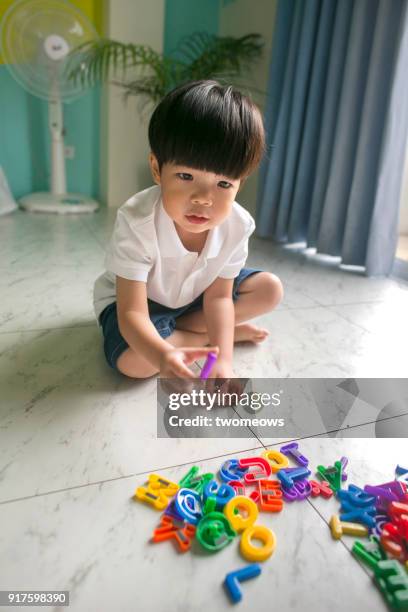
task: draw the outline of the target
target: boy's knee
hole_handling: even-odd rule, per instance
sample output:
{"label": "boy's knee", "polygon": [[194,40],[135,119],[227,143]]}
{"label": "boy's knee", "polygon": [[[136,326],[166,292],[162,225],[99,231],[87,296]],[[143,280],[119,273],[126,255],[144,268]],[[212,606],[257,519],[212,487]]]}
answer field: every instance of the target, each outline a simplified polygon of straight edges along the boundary
{"label": "boy's knee", "polygon": [[133,351],[132,349],[128,348],[119,357],[116,365],[118,370],[123,374],[129,377],[140,379],[148,378],[158,373],[158,370],[144,358]]}
{"label": "boy's knee", "polygon": [[278,305],[282,301],[284,293],[282,284],[278,276],[272,273],[267,272],[263,272],[259,274],[262,277],[260,293],[260,297],[267,303],[270,309],[272,309]]}

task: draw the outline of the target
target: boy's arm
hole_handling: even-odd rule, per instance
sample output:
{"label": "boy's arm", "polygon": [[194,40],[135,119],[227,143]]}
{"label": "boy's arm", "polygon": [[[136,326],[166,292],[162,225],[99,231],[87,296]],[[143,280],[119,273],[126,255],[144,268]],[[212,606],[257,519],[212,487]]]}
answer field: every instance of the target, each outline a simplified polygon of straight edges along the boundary
{"label": "boy's arm", "polygon": [[147,301],[146,283],[142,281],[133,281],[117,276],[116,277],[117,309],[119,329],[122,336],[133,350],[138,353],[142,353],[153,365],[160,369],[161,360],[164,353],[175,348],[164,340],[158,333],[149,316]]}
{"label": "boy's arm", "polygon": [[235,309],[232,297],[233,285],[234,279],[227,279],[219,277],[204,291],[203,304],[203,310],[210,344],[219,346],[219,352],[218,363],[223,362],[228,366],[232,367],[235,320]]}
{"label": "boy's arm", "polygon": [[119,330],[131,348],[137,353],[141,354],[157,368],[163,377],[171,378],[175,377],[186,378],[196,378],[195,374],[187,367],[197,359],[207,356],[209,352],[215,351],[218,355],[218,347],[180,347],[176,348],[171,344],[162,338],[150,320],[147,301],[146,283],[142,281],[135,281],[116,276],[117,307]]}

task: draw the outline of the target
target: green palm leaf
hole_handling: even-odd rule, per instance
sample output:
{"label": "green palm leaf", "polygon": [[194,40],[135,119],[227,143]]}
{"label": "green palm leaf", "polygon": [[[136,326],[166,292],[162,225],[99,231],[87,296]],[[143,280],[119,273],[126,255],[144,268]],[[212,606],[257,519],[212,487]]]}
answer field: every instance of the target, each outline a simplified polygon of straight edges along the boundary
{"label": "green palm leaf", "polygon": [[251,64],[261,56],[264,43],[259,34],[249,34],[239,38],[214,36],[205,32],[196,32],[181,40],[178,46],[168,55],[164,56],[156,52],[147,45],[127,44],[107,39],[101,39],[83,44],[70,54],[66,69],[68,78],[84,86],[92,86],[99,82],[103,83],[114,77],[113,83],[123,88],[126,97],[136,95],[156,103],[162,99],[166,93],[178,85],[191,80],[215,79],[232,85],[240,76],[242,71],[250,68]]}

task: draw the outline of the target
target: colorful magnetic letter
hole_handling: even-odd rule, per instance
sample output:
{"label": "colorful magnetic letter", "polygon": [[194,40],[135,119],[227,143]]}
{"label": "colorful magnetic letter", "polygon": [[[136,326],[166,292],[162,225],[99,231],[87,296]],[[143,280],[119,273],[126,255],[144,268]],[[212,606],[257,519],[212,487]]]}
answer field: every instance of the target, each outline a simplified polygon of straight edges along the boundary
{"label": "colorful magnetic letter", "polygon": [[369,538],[369,543],[357,541],[355,541],[352,550],[352,552],[370,567],[374,571],[378,561],[388,559],[386,554],[380,545],[380,542],[378,537],[371,535]]}
{"label": "colorful magnetic letter", "polygon": [[196,536],[201,545],[208,551],[215,552],[220,550],[229,544],[236,534],[232,528],[227,518],[220,512],[211,512],[199,521]]}
{"label": "colorful magnetic letter", "polygon": [[380,538],[381,545],[391,556],[397,558],[401,563],[405,563],[408,559],[408,552],[406,540],[400,533],[398,527],[393,523],[388,522],[384,526]]}
{"label": "colorful magnetic letter", "polygon": [[408,485],[408,469],[397,465],[396,467],[395,474],[396,480],[405,484]]}
{"label": "colorful magnetic letter", "polygon": [[[255,502],[247,497],[243,496],[236,496],[229,501],[224,508],[224,513],[234,530],[239,533],[246,529],[248,527],[252,526],[256,519],[259,513],[258,508]],[[247,516],[244,516],[238,512],[236,515],[235,512],[235,508],[247,511]]]}
{"label": "colorful magnetic letter", "polygon": [[[261,562],[265,560],[271,556],[276,546],[276,537],[273,531],[262,525],[253,525],[245,529],[241,536],[240,551],[244,558],[250,561]],[[260,547],[251,543],[252,538],[259,540],[264,544]]]}
{"label": "colorful magnetic letter", "polygon": [[343,466],[341,461],[335,461],[334,466],[330,466],[327,468],[321,465],[317,466],[317,472],[320,477],[324,480],[328,482],[331,489],[336,492],[341,488],[342,474]]}
{"label": "colorful magnetic letter", "polygon": [[216,480],[212,480],[205,486],[203,494],[204,502],[210,497],[214,497],[216,502],[217,509],[222,509],[228,501],[234,497],[235,493],[234,488],[227,484],[223,484],[219,485]]}
{"label": "colorful magnetic letter", "polygon": [[278,471],[277,474],[278,479],[281,481],[283,487],[289,489],[294,486],[295,481],[307,478],[311,473],[311,471],[304,467],[300,467],[296,468],[286,468]]}
{"label": "colorful magnetic letter", "polygon": [[168,498],[175,495],[179,488],[179,485],[164,478],[157,474],[150,474],[148,480],[148,487],[138,487],[135,492],[134,496],[139,500],[144,501],[150,504],[158,510],[164,510],[170,502]]}
{"label": "colorful magnetic letter", "polygon": [[266,450],[261,453],[262,457],[266,458],[270,465],[273,473],[275,473],[280,470],[289,466],[289,459],[282,453],[276,450]]}
{"label": "colorful magnetic letter", "polygon": [[408,575],[398,561],[392,560],[378,561],[375,571],[375,582],[379,587],[384,597],[390,606],[402,611],[408,609]]}
{"label": "colorful magnetic letter", "polygon": [[330,487],[328,482],[323,480],[323,481],[319,483],[319,482],[313,480],[309,480],[310,484],[312,488],[311,494],[313,498],[319,495],[327,499],[333,496],[333,491]]}
{"label": "colorful magnetic letter", "polygon": [[257,564],[252,564],[245,567],[227,574],[224,581],[224,585],[228,592],[233,603],[239,602],[242,598],[242,593],[238,583],[251,578],[258,576],[261,572],[261,567]]}
{"label": "colorful magnetic letter", "polygon": [[202,494],[204,488],[207,483],[215,477],[213,473],[198,474],[199,469],[197,466],[193,466],[189,471],[179,482],[180,487],[192,489]]}
{"label": "colorful magnetic letter", "polygon": [[282,492],[280,482],[270,480],[262,479],[258,481],[259,493],[259,505],[262,510],[267,511],[273,512],[277,512],[281,511],[283,507]]}
{"label": "colorful magnetic letter", "polygon": [[244,496],[245,494],[245,487],[243,483],[241,481],[237,480],[232,480],[228,482],[228,485],[232,487],[234,490],[236,495],[240,495]]}
{"label": "colorful magnetic letter", "polygon": [[203,516],[201,500],[200,494],[193,490],[185,488],[181,488],[177,493],[175,500],[175,508],[178,514],[191,523],[195,525]]}
{"label": "colorful magnetic letter", "polygon": [[181,487],[185,487],[190,488],[190,480],[194,478],[197,474],[199,470],[199,466],[192,466],[191,468],[184,476],[179,482],[179,486]]}
{"label": "colorful magnetic letter", "polygon": [[308,467],[309,460],[303,455],[302,455],[298,449],[299,446],[297,442],[292,442],[287,444],[280,448],[280,452],[286,455],[292,456],[295,461],[302,467]]}
{"label": "colorful magnetic letter", "polygon": [[375,528],[376,525],[375,520],[376,509],[375,504],[375,497],[368,494],[355,485],[349,484],[348,491],[342,490],[338,490],[337,495],[341,502],[341,507],[342,513],[339,518],[343,521],[354,521],[362,523],[371,528]]}
{"label": "colorful magnetic letter", "polygon": [[185,552],[190,549],[192,540],[195,534],[196,530],[195,526],[184,521],[179,521],[163,514],[159,527],[155,529],[152,539],[153,542],[159,542],[170,539],[174,539],[178,545],[181,552]]}
{"label": "colorful magnetic letter", "polygon": [[340,539],[343,534],[353,535],[359,537],[363,537],[368,536],[368,529],[364,526],[358,523],[344,522],[339,520],[339,517],[336,515],[332,515],[329,525],[330,527],[333,539]]}
{"label": "colorful magnetic letter", "polygon": [[240,480],[244,475],[248,468],[241,468],[237,459],[229,459],[223,463],[220,469],[219,474],[220,478],[225,482],[229,482],[231,480]]}
{"label": "colorful magnetic letter", "polygon": [[254,457],[250,458],[244,458],[239,460],[239,466],[242,468],[249,468],[254,467],[258,469],[253,470],[249,470],[244,476],[244,481],[249,484],[261,478],[268,478],[271,474],[271,467],[269,462],[265,458],[261,457]]}

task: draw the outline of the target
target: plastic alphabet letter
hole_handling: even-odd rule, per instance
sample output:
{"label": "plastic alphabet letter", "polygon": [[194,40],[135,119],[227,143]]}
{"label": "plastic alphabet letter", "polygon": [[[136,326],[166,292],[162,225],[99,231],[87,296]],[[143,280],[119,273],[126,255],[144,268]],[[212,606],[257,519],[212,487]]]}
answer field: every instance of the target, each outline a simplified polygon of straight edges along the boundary
{"label": "plastic alphabet letter", "polygon": [[302,467],[307,467],[310,461],[303,455],[302,455],[298,449],[298,442],[293,442],[288,444],[287,444],[280,448],[280,452],[286,455],[292,456],[295,461]]}
{"label": "plastic alphabet letter", "polygon": [[[241,536],[240,551],[243,557],[249,561],[262,562],[271,556],[275,549],[276,545],[276,536],[272,530],[262,525],[253,525],[245,529]],[[264,544],[260,547],[251,543],[252,538],[259,540]]]}
{"label": "plastic alphabet letter", "polygon": [[330,527],[333,539],[340,539],[343,534],[353,535],[359,537],[363,537],[368,536],[368,529],[362,525],[357,523],[345,522],[340,521],[338,515],[332,515],[329,525]]}
{"label": "plastic alphabet letter", "polygon": [[[239,533],[253,525],[257,518],[259,513],[258,507],[254,501],[247,497],[243,496],[236,496],[229,501],[224,508],[224,513],[234,530]],[[238,512],[236,515],[235,511],[236,508],[247,511],[247,516],[244,516]]]}
{"label": "plastic alphabet letter", "polygon": [[400,533],[397,526],[392,523],[386,523],[383,528],[380,538],[381,545],[391,556],[397,559],[402,563],[405,563],[408,559],[408,549],[405,538]]}
{"label": "plastic alphabet letter", "polygon": [[347,491],[345,490],[338,490],[337,495],[341,502],[341,507],[342,513],[339,518],[343,521],[354,521],[362,523],[371,528],[375,528],[376,525],[375,520],[376,511],[375,502],[376,498],[363,491],[363,490],[355,485],[350,484]]}
{"label": "plastic alphabet letter", "polygon": [[249,458],[244,458],[239,460],[239,466],[242,468],[247,468],[254,467],[258,469],[252,471],[248,471],[244,476],[244,481],[249,484],[261,478],[268,478],[271,474],[271,467],[269,463],[265,458],[261,457],[253,457]]}
{"label": "plastic alphabet letter", "polygon": [[281,483],[284,488],[289,489],[294,486],[295,481],[307,478],[311,473],[311,471],[304,467],[300,467],[296,468],[288,468],[282,469],[277,472],[277,476]]}
{"label": "plastic alphabet letter", "polygon": [[329,485],[333,492],[337,492],[341,488],[342,474],[343,466],[341,461],[335,461],[334,466],[330,466],[327,468],[321,465],[317,466],[317,472],[320,477],[321,478],[329,483]]}
{"label": "plastic alphabet letter", "polygon": [[262,457],[266,458],[270,465],[273,473],[275,473],[284,468],[289,467],[289,459],[282,453],[276,450],[266,450],[261,453]]}
{"label": "plastic alphabet letter", "polygon": [[155,529],[152,539],[153,542],[159,542],[170,539],[174,539],[176,542],[181,552],[185,552],[190,549],[192,540],[194,537],[196,530],[195,526],[184,521],[178,521],[166,515],[162,515],[159,527]]}
{"label": "plastic alphabet letter", "polygon": [[230,543],[236,534],[225,515],[223,513],[214,511],[210,513],[200,520],[198,524],[196,537],[202,546],[207,550],[211,552],[219,551]]}
{"label": "plastic alphabet letter", "polygon": [[375,580],[388,604],[393,608],[403,611],[408,609],[408,575],[398,561],[392,560],[378,561],[375,571]]}
{"label": "plastic alphabet letter", "polygon": [[376,497],[367,493],[362,489],[356,485],[350,484],[347,491],[343,490],[338,491],[337,497],[341,500],[347,500],[351,504],[358,507],[367,507],[375,505]]}
{"label": "plastic alphabet letter", "polygon": [[151,504],[156,510],[163,510],[168,506],[169,502],[168,498],[174,496],[177,492],[179,488],[179,485],[164,478],[157,474],[150,474],[148,480],[148,487],[138,487],[135,492],[135,498],[141,501],[144,501]]}
{"label": "plastic alphabet letter", "polygon": [[220,485],[215,480],[211,480],[204,488],[203,496],[204,502],[211,496],[215,498],[217,510],[218,509],[222,510],[226,503],[235,496],[235,492],[234,488],[225,483]]}
{"label": "plastic alphabet letter", "polygon": [[200,494],[193,490],[185,488],[181,488],[177,493],[175,500],[175,508],[178,514],[191,523],[195,525],[203,517],[201,498]]}
{"label": "plastic alphabet letter", "polygon": [[309,481],[312,487],[311,495],[314,497],[318,496],[319,494],[323,497],[327,499],[333,496],[333,491],[330,487],[328,482],[323,480],[323,481],[319,483],[319,482],[312,480]]}
{"label": "plastic alphabet letter", "polygon": [[389,507],[388,510],[390,517],[397,528],[400,534],[407,542],[408,547],[408,504],[405,504],[397,502],[392,502]]}
{"label": "plastic alphabet letter", "polygon": [[179,482],[180,488],[187,488],[192,489],[196,491],[200,494],[202,494],[204,488],[207,483],[215,477],[213,473],[198,474],[199,469],[197,466],[193,466],[189,471]]}
{"label": "plastic alphabet letter", "polygon": [[408,469],[397,465],[396,468],[395,472],[396,480],[405,484],[406,485],[408,485]]}
{"label": "plastic alphabet letter", "polygon": [[386,554],[380,545],[380,542],[378,537],[371,535],[369,538],[369,543],[357,541],[355,541],[353,546],[352,551],[356,556],[370,567],[374,571],[376,566],[379,561],[387,559],[387,555]]}
{"label": "plastic alphabet letter", "polygon": [[242,568],[234,571],[227,574],[224,581],[224,585],[233,603],[239,602],[242,598],[242,593],[238,583],[243,581],[260,575],[261,571],[261,567],[257,564],[252,564]]}
{"label": "plastic alphabet letter", "polygon": [[259,492],[259,505],[262,510],[266,511],[277,512],[281,511],[283,507],[282,492],[280,483],[276,481],[264,479],[258,480]]}
{"label": "plastic alphabet letter", "polygon": [[231,480],[240,480],[244,475],[247,470],[246,468],[240,468],[239,463],[237,459],[229,459],[223,463],[219,471],[219,475],[221,480],[228,483]]}

